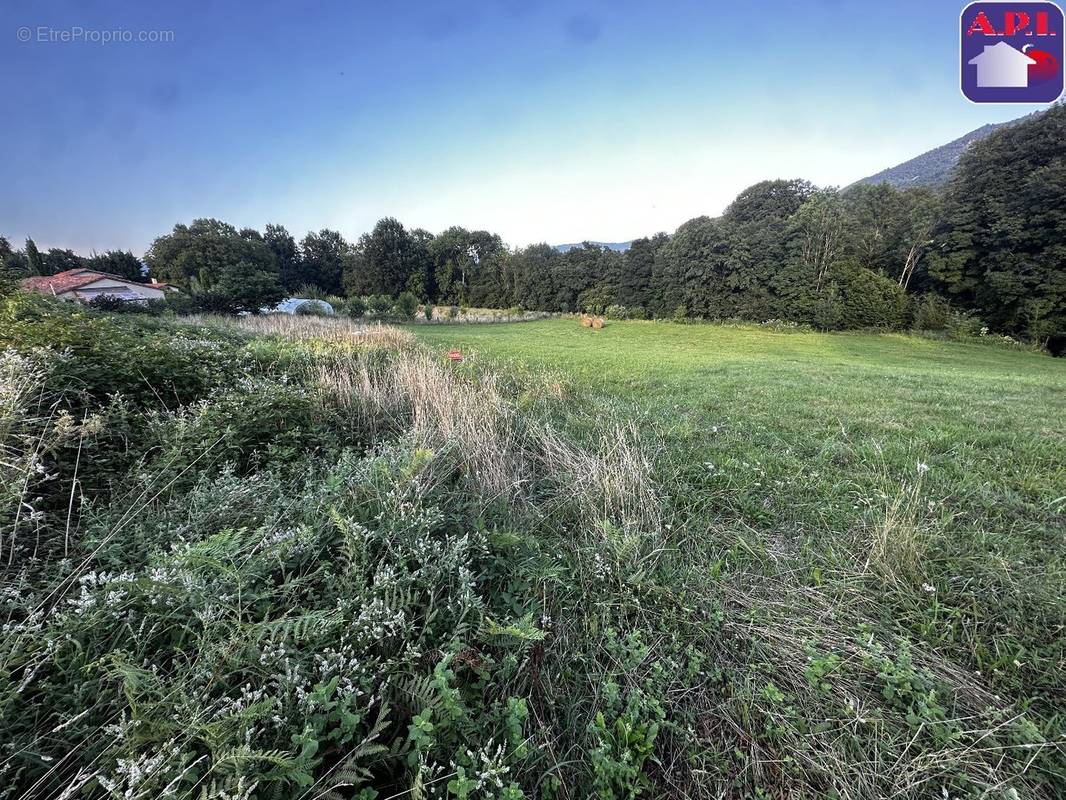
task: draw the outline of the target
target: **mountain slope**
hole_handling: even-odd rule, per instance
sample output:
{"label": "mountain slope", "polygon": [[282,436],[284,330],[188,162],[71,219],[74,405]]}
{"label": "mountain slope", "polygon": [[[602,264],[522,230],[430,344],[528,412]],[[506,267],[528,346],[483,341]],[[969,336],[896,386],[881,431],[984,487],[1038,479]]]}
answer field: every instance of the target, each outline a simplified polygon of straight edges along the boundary
{"label": "mountain slope", "polygon": [[944,184],[949,178],[960,157],[972,143],[985,138],[996,130],[1006,125],[1013,125],[1015,121],[985,125],[966,134],[959,138],[902,163],[855,182],[858,184],[875,184],[886,182],[897,188],[905,188],[917,186],[927,186],[936,187]]}
{"label": "mountain slope", "polygon": [[[632,241],[620,242],[611,242],[589,241],[589,244],[605,247],[611,250],[622,252],[628,250],[631,245]],[[568,243],[554,246],[556,250],[564,253],[576,247],[581,247],[583,243]]]}

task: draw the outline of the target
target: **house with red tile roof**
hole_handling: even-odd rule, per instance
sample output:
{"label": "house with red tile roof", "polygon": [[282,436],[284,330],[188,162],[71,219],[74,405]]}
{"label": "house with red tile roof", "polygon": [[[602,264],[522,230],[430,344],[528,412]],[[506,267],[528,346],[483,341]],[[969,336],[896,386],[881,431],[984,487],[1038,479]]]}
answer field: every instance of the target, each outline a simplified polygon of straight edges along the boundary
{"label": "house with red tile roof", "polygon": [[151,300],[162,300],[167,292],[176,292],[177,288],[164,283],[141,283],[115,275],[88,269],[72,269],[54,275],[27,278],[21,281],[20,285],[23,290],[44,293],[61,299],[84,303],[103,295],[143,304]]}

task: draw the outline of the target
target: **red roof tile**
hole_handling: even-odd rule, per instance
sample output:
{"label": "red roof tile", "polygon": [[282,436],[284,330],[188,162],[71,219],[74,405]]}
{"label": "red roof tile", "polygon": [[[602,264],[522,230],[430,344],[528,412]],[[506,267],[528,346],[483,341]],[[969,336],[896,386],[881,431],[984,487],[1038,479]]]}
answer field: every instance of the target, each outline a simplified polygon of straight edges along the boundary
{"label": "red roof tile", "polygon": [[153,287],[161,290],[171,288],[165,283],[144,284],[111,274],[83,268],[64,271],[51,276],[42,276],[23,279],[19,285],[24,289],[57,295],[72,291],[91,283],[104,279],[117,280],[131,285]]}

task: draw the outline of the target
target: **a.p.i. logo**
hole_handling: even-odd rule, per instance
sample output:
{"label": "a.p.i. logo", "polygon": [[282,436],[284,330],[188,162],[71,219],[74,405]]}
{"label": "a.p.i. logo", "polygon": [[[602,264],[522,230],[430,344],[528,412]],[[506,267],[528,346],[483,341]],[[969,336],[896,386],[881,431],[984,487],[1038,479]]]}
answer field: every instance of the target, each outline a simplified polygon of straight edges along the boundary
{"label": "a.p.i. logo", "polygon": [[1063,11],[1053,2],[973,2],[961,13],[961,92],[974,103],[1051,103],[1063,93],[1064,19]]}

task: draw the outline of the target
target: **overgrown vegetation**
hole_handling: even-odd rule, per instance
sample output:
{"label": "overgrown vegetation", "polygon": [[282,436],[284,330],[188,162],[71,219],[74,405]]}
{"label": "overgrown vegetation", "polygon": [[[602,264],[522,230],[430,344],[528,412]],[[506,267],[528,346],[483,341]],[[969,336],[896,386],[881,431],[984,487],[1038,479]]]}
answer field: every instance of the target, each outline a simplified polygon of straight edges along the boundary
{"label": "overgrown vegetation", "polygon": [[[867,392],[892,399],[880,420],[855,380],[819,405],[805,402],[826,376],[766,362],[767,381],[738,395],[739,377],[696,356],[713,334],[738,365],[760,358],[748,330],[620,322],[594,334],[566,321],[491,327],[501,354],[559,363],[562,374],[474,357],[454,365],[404,332],[315,317],[168,322],[130,316],[117,319],[43,299],[10,296],[0,307],[0,444],[4,634],[0,647],[0,797],[497,798],[1053,796],[1063,785],[1063,484],[1063,374],[1049,358],[916,339],[899,342],[769,330],[795,359],[814,341],[847,362],[865,345],[894,362],[893,391],[869,364]],[[422,326],[418,335],[438,344],[486,344],[480,328]],[[564,327],[584,340],[567,361],[548,352]],[[995,418],[977,434],[952,435],[943,419]],[[969,384],[952,405],[936,383],[949,368]],[[795,412],[787,422],[765,426],[772,394]],[[691,352],[676,352],[670,330],[684,331]],[[908,445],[919,418],[931,433]]]}

